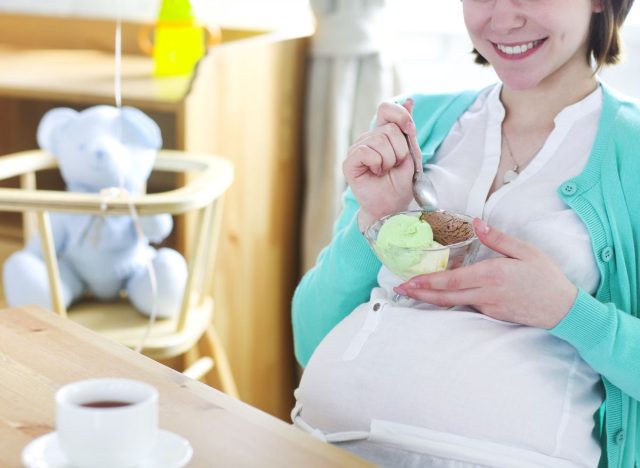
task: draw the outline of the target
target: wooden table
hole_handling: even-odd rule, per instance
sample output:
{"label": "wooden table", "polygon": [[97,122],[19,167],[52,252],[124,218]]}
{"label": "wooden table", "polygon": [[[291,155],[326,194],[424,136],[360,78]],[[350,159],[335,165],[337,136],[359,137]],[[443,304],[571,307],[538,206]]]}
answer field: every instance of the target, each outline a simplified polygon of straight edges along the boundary
{"label": "wooden table", "polygon": [[21,451],[32,439],[54,430],[54,393],[60,386],[75,380],[99,377],[121,377],[138,379],[154,385],[160,392],[160,427],[188,438],[194,449],[191,467],[227,466],[240,467],[261,467],[370,466],[347,452],[317,440],[284,422],[201,383],[190,379],[171,369],[108,340],[70,321],[61,318],[46,310],[37,308],[0,309],[0,466],[7,468],[20,466]]}

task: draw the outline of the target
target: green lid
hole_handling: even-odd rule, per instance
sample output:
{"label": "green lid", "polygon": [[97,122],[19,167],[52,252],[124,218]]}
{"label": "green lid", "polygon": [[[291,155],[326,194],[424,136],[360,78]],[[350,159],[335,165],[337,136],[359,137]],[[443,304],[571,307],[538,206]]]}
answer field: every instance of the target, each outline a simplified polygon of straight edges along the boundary
{"label": "green lid", "polygon": [[158,19],[160,20],[175,21],[190,21],[195,19],[195,17],[191,4],[189,0],[162,0],[161,8]]}

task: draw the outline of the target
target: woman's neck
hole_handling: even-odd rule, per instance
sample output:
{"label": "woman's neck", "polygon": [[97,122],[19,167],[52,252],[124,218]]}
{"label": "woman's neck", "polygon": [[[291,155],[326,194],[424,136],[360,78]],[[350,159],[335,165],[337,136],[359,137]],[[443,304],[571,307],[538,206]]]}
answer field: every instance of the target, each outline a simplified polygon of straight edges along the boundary
{"label": "woman's neck", "polygon": [[556,116],[566,107],[580,101],[595,90],[597,86],[597,81],[589,69],[589,73],[583,73],[579,76],[568,77],[566,72],[562,81],[556,79],[554,83],[549,79],[534,88],[523,90],[514,90],[503,84],[500,98],[505,109],[505,115],[502,125],[502,144],[500,165],[496,177],[489,193],[490,194],[504,185],[505,175],[509,170],[514,171],[513,167],[516,163],[516,172],[523,170],[543,146],[549,135],[554,129]]}
{"label": "woman's neck", "polygon": [[509,122],[509,125],[518,128],[533,128],[541,126],[548,127],[553,127],[553,122],[556,116],[566,107],[583,99],[597,88],[598,82],[589,69],[588,73],[584,73],[579,76],[567,76],[553,81],[548,80],[531,89],[523,90],[513,90],[504,85],[501,94],[501,100],[505,109],[505,122]]}

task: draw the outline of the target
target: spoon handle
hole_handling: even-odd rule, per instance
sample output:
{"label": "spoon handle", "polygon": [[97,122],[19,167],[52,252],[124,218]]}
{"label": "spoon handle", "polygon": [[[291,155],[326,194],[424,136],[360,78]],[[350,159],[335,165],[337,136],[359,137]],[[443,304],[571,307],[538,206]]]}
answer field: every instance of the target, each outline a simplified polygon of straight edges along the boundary
{"label": "spoon handle", "polygon": [[412,146],[409,135],[405,133],[405,138],[408,146],[409,152],[413,162],[414,167],[414,171],[413,180],[415,181],[419,176],[422,172],[420,169],[419,164]]}
{"label": "spoon handle", "polygon": [[420,208],[424,211],[433,211],[437,209],[438,203],[437,193],[431,181],[422,170],[422,160],[417,159],[410,142],[410,138],[405,132],[405,136],[408,146],[409,144],[409,152],[414,164],[414,172],[412,180],[412,190],[414,198]]}

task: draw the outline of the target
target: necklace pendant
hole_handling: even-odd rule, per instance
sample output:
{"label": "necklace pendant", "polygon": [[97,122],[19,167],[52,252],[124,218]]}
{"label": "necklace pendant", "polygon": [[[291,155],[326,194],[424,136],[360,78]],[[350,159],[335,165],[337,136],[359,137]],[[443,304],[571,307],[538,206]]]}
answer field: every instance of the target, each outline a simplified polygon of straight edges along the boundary
{"label": "necklace pendant", "polygon": [[519,176],[518,167],[517,165],[513,167],[515,168],[506,171],[503,176],[503,184],[508,184],[512,182]]}

